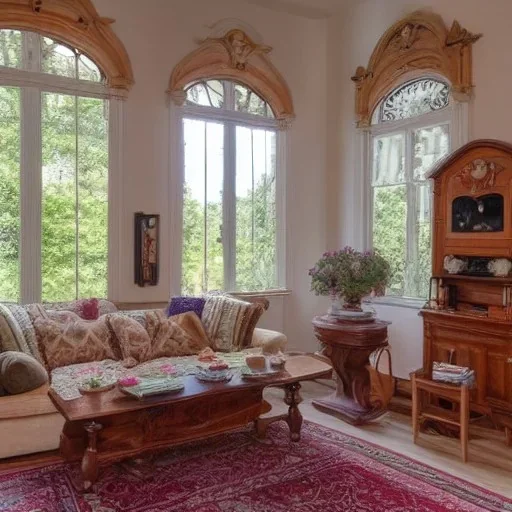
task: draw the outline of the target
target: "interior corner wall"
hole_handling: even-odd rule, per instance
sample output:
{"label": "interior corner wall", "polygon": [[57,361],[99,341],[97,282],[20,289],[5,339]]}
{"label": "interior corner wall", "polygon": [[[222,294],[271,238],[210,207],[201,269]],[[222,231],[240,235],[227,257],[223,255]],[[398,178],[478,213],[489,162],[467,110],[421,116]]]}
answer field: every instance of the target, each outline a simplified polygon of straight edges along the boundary
{"label": "interior corner wall", "polygon": [[[310,291],[307,271],[326,248],[326,35],[326,20],[313,20],[234,0],[93,0],[101,16],[115,18],[113,28],[127,49],[134,70],[135,84],[124,106],[125,126],[121,216],[122,220],[120,271],[119,300],[129,302],[166,301],[170,292],[170,230],[169,177],[171,172],[169,158],[169,111],[165,92],[174,66],[186,55],[197,47],[197,41],[209,36],[211,25],[223,19],[237,19],[252,26],[262,37],[262,42],[273,47],[270,58],[290,86],[297,117],[288,133],[286,232],[287,236],[287,285],[291,292],[289,296],[272,298],[270,310],[265,314],[261,325],[286,332],[293,347],[310,351],[316,347],[310,321],[313,316],[326,307]],[[161,214],[160,278],[158,286],[141,288],[133,283],[133,214],[138,211]]]}
{"label": "interior corner wall", "polygon": [[[397,20],[418,9],[432,10],[441,15],[448,26],[455,20],[471,32],[484,34],[473,46],[473,70],[474,96],[470,105],[470,139],[483,138],[494,138],[512,142],[510,95],[510,85],[512,78],[512,62],[507,56],[508,49],[512,47],[512,32],[509,27],[512,16],[512,2],[508,0],[415,0],[364,0],[354,3],[350,10],[328,20],[328,97],[330,106],[328,116],[328,233],[327,244],[331,248],[358,243],[361,226],[361,206],[357,200],[358,182],[355,175],[358,159],[355,143],[354,85],[350,79],[359,65],[367,66],[371,54],[380,37]],[[422,366],[422,322],[417,310],[386,306],[377,306],[379,317],[393,322],[390,331],[394,374],[407,379],[410,371]]]}

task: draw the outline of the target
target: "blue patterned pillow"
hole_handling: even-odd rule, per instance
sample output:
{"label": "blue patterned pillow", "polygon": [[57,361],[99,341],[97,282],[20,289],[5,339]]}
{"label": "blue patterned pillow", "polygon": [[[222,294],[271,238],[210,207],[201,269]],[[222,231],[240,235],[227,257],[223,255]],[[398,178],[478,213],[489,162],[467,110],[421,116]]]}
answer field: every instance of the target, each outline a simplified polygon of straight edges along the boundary
{"label": "blue patterned pillow", "polygon": [[192,311],[196,313],[201,319],[203,311],[205,305],[206,299],[202,297],[183,296],[172,297],[166,311],[168,317]]}

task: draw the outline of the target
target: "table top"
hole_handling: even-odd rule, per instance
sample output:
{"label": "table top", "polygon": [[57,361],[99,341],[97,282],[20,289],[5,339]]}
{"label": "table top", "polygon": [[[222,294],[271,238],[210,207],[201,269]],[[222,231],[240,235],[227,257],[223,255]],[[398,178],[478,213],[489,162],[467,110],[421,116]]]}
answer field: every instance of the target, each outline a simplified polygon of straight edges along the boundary
{"label": "table top", "polygon": [[85,395],[75,400],[65,401],[54,390],[50,388],[49,395],[59,412],[69,421],[90,420],[153,407],[189,400],[210,395],[217,395],[246,389],[248,390],[290,384],[296,382],[331,376],[332,366],[316,358],[312,355],[296,355],[288,358],[282,372],[257,380],[245,380],[237,372],[230,381],[217,383],[203,382],[199,380],[193,375],[183,377],[185,388],[180,391],[147,397],[142,400],[127,396],[116,388],[101,393]]}
{"label": "table top", "polygon": [[369,320],[368,319],[354,320],[339,320],[327,315],[322,316],[315,316],[312,321],[314,327],[323,329],[339,331],[376,331],[386,329],[391,322],[374,318]]}

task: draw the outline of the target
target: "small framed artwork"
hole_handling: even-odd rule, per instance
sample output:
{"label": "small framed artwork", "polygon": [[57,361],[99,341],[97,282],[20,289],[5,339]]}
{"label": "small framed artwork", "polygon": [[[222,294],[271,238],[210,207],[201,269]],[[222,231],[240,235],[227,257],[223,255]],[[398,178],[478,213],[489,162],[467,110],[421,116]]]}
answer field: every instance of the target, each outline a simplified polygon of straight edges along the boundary
{"label": "small framed artwork", "polygon": [[154,286],[158,284],[159,264],[159,214],[145,214],[141,212],[136,212],[134,217],[135,235],[135,283],[142,287],[147,286]]}

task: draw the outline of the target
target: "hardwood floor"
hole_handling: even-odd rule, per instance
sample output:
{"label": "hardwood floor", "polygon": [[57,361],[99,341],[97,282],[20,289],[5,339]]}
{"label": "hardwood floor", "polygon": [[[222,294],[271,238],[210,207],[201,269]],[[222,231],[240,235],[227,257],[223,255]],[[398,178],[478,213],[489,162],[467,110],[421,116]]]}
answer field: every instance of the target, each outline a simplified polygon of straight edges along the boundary
{"label": "hardwood floor", "polygon": [[[312,421],[373,443],[488,489],[512,499],[512,449],[505,446],[503,433],[480,428],[475,425],[470,425],[469,461],[465,465],[460,458],[459,440],[439,435],[421,433],[417,446],[412,441],[411,418],[395,412],[390,412],[368,425],[361,427],[351,426],[335,416],[318,410],[311,403],[312,399],[324,396],[331,392],[331,388],[324,383],[306,382],[302,385],[301,393],[303,400],[299,407],[305,419]],[[56,463],[61,460],[56,452],[49,452],[42,454],[37,454],[0,461],[0,471],[42,466]],[[270,389],[265,392],[265,397],[274,407],[267,415],[274,415],[285,412],[287,407],[283,402],[283,391],[279,389]]]}
{"label": "hardwood floor", "polygon": [[[390,412],[370,424],[360,427],[351,426],[335,416],[316,409],[311,403],[312,399],[329,394],[332,390],[327,385],[314,382],[304,382],[302,386],[301,393],[303,400],[299,407],[305,419],[312,421],[373,443],[398,453],[505,496],[512,498],[512,448],[506,447],[503,433],[470,425],[469,458],[468,463],[463,463],[460,457],[460,440],[440,435],[421,433],[417,445],[412,442],[411,418],[395,412]],[[265,392],[265,397],[274,407],[267,415],[273,415],[287,408],[282,402],[283,391],[276,389],[270,389]]]}

